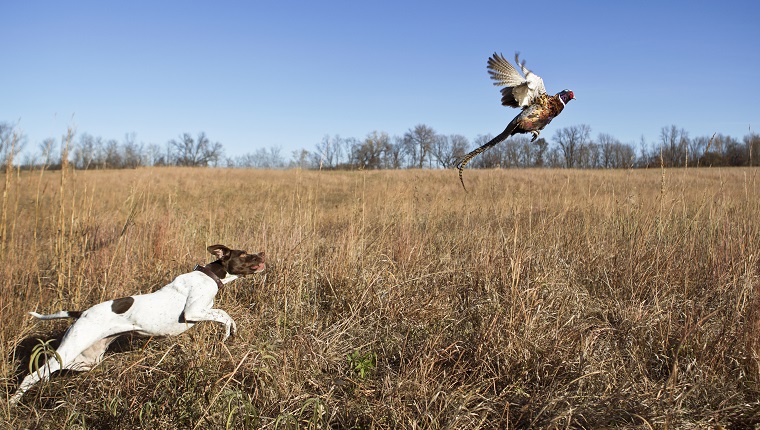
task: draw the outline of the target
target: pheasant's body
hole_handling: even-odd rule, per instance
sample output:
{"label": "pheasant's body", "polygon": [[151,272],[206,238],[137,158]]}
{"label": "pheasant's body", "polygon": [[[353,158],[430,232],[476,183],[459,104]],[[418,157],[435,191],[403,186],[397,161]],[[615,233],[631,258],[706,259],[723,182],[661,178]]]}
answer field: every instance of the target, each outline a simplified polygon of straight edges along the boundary
{"label": "pheasant's body", "polygon": [[525,75],[524,77],[508,62],[500,55],[494,54],[488,61],[489,75],[496,81],[495,85],[505,86],[502,90],[502,105],[522,108],[522,112],[512,120],[503,132],[485,144],[469,153],[459,161],[458,166],[460,180],[464,188],[462,176],[464,167],[472,158],[515,134],[522,133],[533,133],[533,142],[539,135],[541,130],[562,112],[567,102],[575,98],[572,91],[564,90],[554,96],[550,96],[546,93],[542,79],[526,68],[524,62],[520,62],[517,53],[514,59]]}
{"label": "pheasant's body", "polygon": [[550,96],[543,94],[536,98],[534,103],[524,108],[522,112],[513,120],[517,126],[512,134],[523,133],[533,133],[535,136],[533,140],[538,137],[539,132],[555,118],[564,109],[565,105],[559,96],[560,95]]}

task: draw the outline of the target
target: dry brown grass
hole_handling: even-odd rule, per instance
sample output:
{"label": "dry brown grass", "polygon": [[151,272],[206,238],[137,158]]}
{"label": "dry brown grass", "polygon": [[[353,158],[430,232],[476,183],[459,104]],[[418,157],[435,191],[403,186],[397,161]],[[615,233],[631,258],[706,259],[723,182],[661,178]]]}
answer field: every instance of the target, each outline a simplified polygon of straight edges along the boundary
{"label": "dry brown grass", "polygon": [[6,393],[12,393],[26,365],[22,358],[29,345],[61,333],[68,323],[36,323],[25,312],[80,309],[109,298],[155,290],[199,262],[209,261],[204,247],[217,242],[269,254],[267,274],[237,281],[221,293],[216,303],[238,321],[239,335],[222,345],[222,328],[204,322],[176,339],[127,339],[93,372],[59,377],[28,392],[17,409],[2,405],[2,421],[14,428],[598,428],[604,427],[653,428],[757,427],[760,423],[760,295],[760,169],[701,169],[598,172],[554,170],[468,171],[469,195],[462,192],[455,171],[329,172],[154,168],[128,171],[71,172],[62,186],[60,172],[14,174],[8,185],[0,299],[0,374]]}

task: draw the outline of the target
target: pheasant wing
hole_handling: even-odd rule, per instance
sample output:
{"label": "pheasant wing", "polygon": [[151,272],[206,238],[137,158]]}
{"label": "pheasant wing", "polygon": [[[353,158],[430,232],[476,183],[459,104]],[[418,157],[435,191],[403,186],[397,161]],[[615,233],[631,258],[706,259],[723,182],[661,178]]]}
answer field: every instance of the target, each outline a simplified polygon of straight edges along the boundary
{"label": "pheasant wing", "polygon": [[494,81],[494,85],[506,87],[501,90],[502,96],[502,103],[504,106],[517,107],[525,107],[531,104],[535,98],[542,94],[546,93],[542,79],[525,67],[524,62],[520,63],[517,53],[515,57],[516,62],[520,67],[525,75],[524,76],[501,55],[494,53],[488,60],[488,73]]}
{"label": "pheasant wing", "polygon": [[525,67],[525,59],[521,62],[519,59],[519,53],[515,53],[515,61],[520,67],[525,76],[528,83],[528,87],[535,93],[532,97],[536,97],[539,95],[546,94],[546,90],[542,78],[538,76],[534,73]]}

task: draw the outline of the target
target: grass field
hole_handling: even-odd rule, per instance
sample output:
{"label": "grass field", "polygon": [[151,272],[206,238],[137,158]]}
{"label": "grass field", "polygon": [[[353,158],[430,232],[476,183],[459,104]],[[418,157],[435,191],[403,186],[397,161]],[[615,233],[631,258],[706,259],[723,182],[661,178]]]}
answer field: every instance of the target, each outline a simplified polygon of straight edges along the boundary
{"label": "grass field", "polygon": [[29,391],[16,409],[1,401],[1,420],[10,428],[68,429],[279,428],[453,428],[759,428],[760,414],[760,169],[636,170],[632,171],[500,170],[464,172],[470,193],[464,194],[454,171],[317,172],[168,168],[147,168],[138,170],[70,172],[15,172],[5,178],[0,250],[0,351],[0,382],[8,396],[28,370],[28,353],[34,345],[60,335],[70,322],[35,322],[26,312],[85,308],[102,300],[156,290],[196,264],[211,261],[205,246],[218,243],[268,254],[267,272],[233,282],[215,302],[236,320],[239,334],[222,344],[223,327],[204,322],[178,338],[125,338],[94,371],[60,376]]}

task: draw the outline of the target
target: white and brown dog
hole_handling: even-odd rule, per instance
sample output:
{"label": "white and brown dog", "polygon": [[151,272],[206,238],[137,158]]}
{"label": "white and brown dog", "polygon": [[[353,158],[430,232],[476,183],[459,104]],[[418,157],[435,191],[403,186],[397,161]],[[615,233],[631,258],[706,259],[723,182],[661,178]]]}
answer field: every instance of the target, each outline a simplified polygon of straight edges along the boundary
{"label": "white and brown dog", "polygon": [[102,361],[106,349],[118,336],[129,333],[151,336],[172,336],[181,334],[197,323],[203,321],[214,321],[224,324],[226,328],[225,340],[236,331],[236,324],[225,311],[213,308],[213,301],[218,291],[223,285],[242,276],[260,272],[265,268],[264,253],[250,254],[241,250],[232,250],[222,245],[212,245],[207,250],[218,259],[205,266],[197,266],[195,270],[178,276],[172,282],[153,293],[126,297],[97,304],[82,312],[64,311],[48,315],[29,312],[35,317],[44,320],[67,318],[78,318],[76,322],[66,331],[55,354],[40,370],[27,376],[10,399],[9,404],[16,404],[27,390],[39,381],[49,379],[50,374],[60,369],[83,371],[90,370]]}

